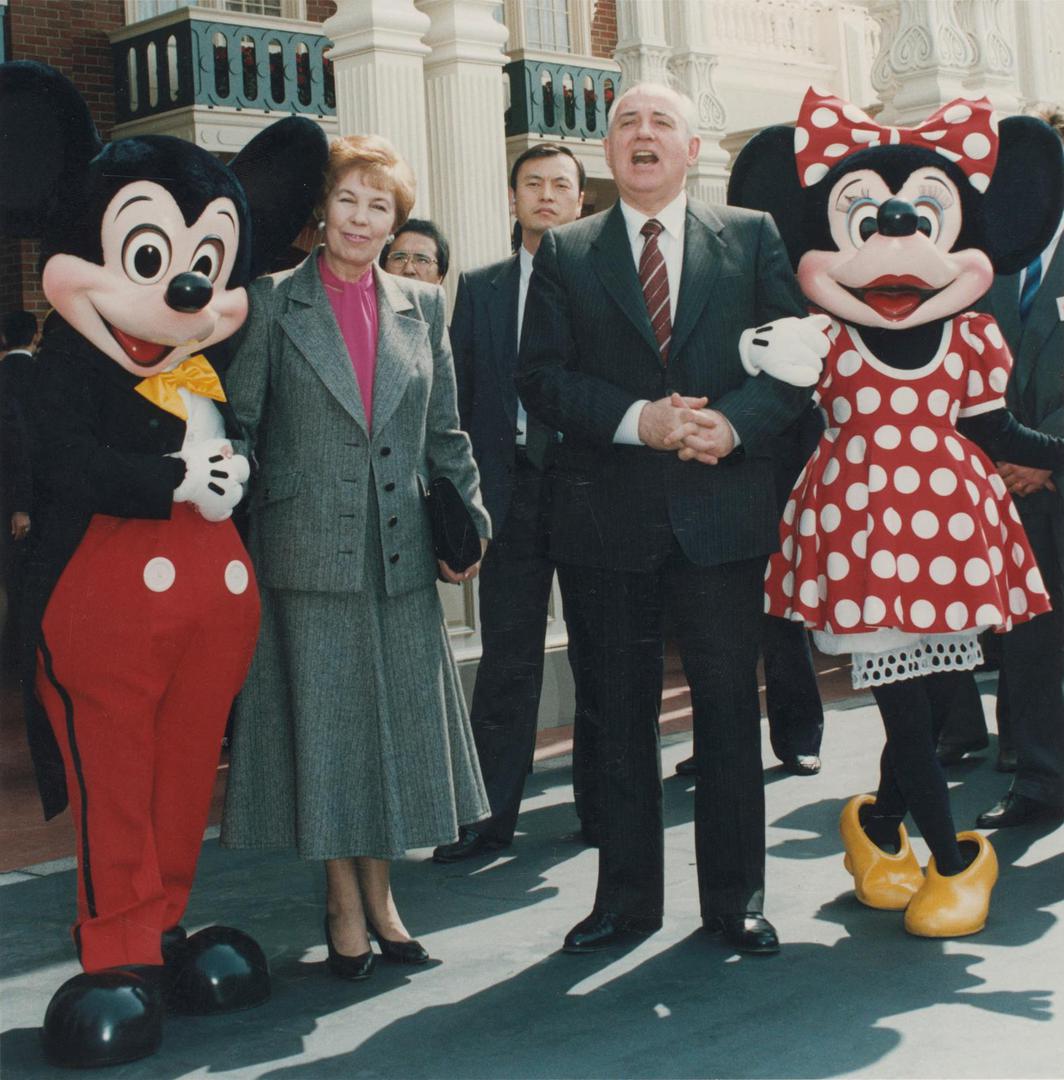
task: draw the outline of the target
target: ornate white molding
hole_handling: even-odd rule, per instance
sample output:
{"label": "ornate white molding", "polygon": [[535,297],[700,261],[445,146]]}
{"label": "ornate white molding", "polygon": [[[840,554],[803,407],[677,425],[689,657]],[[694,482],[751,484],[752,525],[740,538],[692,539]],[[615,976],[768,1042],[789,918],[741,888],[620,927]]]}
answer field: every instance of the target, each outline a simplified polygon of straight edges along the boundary
{"label": "ornate white molding", "polygon": [[718,62],[717,56],[692,52],[680,53],[672,57],[668,65],[672,83],[694,100],[698,114],[699,132],[704,134],[723,135],[727,125],[727,114],[724,104],[713,87],[712,73]]}
{"label": "ornate white molding", "polygon": [[621,69],[623,87],[642,82],[669,83],[668,64],[672,51],[666,37],[666,18],[663,0],[616,0],[618,39],[614,57]]}

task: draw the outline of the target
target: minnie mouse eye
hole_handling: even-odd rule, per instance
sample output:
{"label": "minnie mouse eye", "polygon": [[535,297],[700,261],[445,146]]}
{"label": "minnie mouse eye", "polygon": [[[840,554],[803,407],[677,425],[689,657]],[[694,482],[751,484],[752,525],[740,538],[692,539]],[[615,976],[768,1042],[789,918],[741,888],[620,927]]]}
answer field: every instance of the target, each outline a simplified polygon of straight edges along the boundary
{"label": "minnie mouse eye", "polygon": [[213,283],[219,274],[224,256],[224,246],[219,239],[211,238],[203,242],[196,250],[190,267],[191,271],[203,274]]}
{"label": "minnie mouse eye", "polygon": [[123,245],[122,258],[123,268],[130,280],[138,284],[148,285],[156,283],[164,276],[170,265],[171,255],[170,243],[166,235],[150,225],[136,228],[128,235]]}
{"label": "minnie mouse eye", "polygon": [[863,199],[854,203],[847,213],[847,229],[850,241],[856,247],[861,247],[874,235],[878,232],[878,205],[870,199]]}
{"label": "minnie mouse eye", "polygon": [[916,227],[919,232],[926,236],[934,243],[937,239],[941,231],[944,212],[942,205],[936,199],[922,199],[917,202],[915,207],[917,218]]}

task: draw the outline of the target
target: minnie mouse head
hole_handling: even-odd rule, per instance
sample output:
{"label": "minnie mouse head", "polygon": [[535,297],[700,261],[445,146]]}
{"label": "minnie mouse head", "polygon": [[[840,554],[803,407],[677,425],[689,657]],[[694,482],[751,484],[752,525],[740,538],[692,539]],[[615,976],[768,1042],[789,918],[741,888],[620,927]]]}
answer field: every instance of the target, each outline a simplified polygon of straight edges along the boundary
{"label": "minnie mouse head", "polygon": [[988,100],[951,102],[916,128],[882,127],[854,105],[810,89],[804,99],[797,126],[771,126],[750,141],[737,158],[729,186],[729,202],[773,214],[807,297],[817,308],[852,324],[888,330],[906,330],[945,319],[970,308],[988,289],[995,273],[1015,273],[1045,246],[1059,222],[1064,178],[1059,140],[1047,124],[1030,117],[1012,117],[998,123]]}

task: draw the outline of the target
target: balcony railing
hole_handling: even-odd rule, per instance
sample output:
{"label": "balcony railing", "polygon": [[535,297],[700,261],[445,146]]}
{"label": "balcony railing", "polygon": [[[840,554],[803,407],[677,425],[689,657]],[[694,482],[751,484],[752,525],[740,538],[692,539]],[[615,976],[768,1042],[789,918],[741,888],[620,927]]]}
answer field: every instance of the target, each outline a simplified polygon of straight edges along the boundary
{"label": "balcony railing", "polygon": [[113,36],[112,47],[115,77],[116,117],[119,124],[150,117],[187,106],[335,116],[335,94],[331,61],[323,55],[332,43],[320,33],[280,19],[260,18],[237,16],[232,22],[220,13],[185,8],[133,26]]}
{"label": "balcony railing", "polygon": [[523,59],[504,66],[510,81],[510,106],[506,114],[506,135],[538,134],[586,139],[600,139],[605,135],[609,111],[620,90],[620,76],[617,71],[572,65],[557,62]]}

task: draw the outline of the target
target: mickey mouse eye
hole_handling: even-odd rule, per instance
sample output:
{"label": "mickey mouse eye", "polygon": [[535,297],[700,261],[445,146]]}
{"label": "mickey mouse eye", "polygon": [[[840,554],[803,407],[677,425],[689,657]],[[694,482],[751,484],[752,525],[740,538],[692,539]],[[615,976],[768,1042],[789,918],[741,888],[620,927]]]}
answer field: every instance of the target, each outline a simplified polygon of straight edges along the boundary
{"label": "mickey mouse eye", "polygon": [[216,280],[220,271],[225,252],[224,246],[218,238],[209,238],[199,245],[195,253],[190,267],[191,271],[203,274],[212,282]]}
{"label": "mickey mouse eye", "polygon": [[869,199],[863,199],[855,202],[847,212],[847,229],[850,241],[856,247],[861,247],[867,242],[869,238],[878,232],[878,222],[877,218],[879,207],[875,202]]}
{"label": "mickey mouse eye", "polygon": [[925,198],[917,201],[915,208],[917,219],[916,229],[929,238],[932,243],[936,242],[941,231],[944,214],[944,208],[937,200],[930,198]]}
{"label": "mickey mouse eye", "polygon": [[158,229],[150,226],[142,226],[133,230],[124,241],[122,253],[122,266],[129,279],[137,284],[148,285],[158,282],[165,274],[169,267],[171,259],[170,243],[166,235]]}

